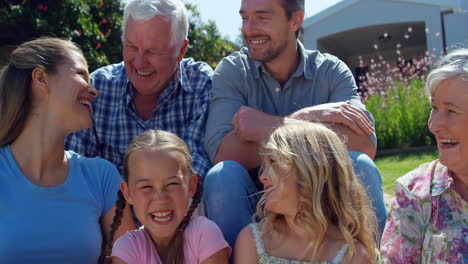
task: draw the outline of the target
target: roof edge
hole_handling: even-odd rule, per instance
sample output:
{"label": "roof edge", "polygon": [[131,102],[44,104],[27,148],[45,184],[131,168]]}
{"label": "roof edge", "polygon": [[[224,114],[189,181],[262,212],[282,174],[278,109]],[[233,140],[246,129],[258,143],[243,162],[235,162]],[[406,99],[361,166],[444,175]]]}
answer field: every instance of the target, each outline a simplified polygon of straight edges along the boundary
{"label": "roof edge", "polygon": [[357,4],[364,0],[344,0],[342,1],[337,3],[321,11],[320,12],[305,19],[302,26],[303,28],[307,28],[309,26],[317,23],[327,18],[348,8]]}
{"label": "roof edge", "polygon": [[[357,4],[368,0],[344,0],[325,9],[320,12],[305,19],[302,25],[304,29],[314,24],[316,24],[324,20]],[[441,9],[460,8],[462,0],[375,0],[373,1],[391,2],[412,3],[417,4],[437,6],[441,8]]]}

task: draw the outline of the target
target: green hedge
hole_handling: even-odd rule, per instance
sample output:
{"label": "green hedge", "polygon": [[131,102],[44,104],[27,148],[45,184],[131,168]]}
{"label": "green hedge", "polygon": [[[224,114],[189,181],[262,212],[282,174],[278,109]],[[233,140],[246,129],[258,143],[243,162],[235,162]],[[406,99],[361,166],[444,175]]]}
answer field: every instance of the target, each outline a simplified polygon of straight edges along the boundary
{"label": "green hedge", "polygon": [[424,90],[424,85],[420,79],[413,79],[406,84],[399,82],[394,85],[388,87],[386,93],[377,93],[372,95],[367,98],[366,105],[367,109],[372,113],[375,118],[376,122],[375,126],[378,140],[378,149],[399,148],[421,146],[425,146],[434,144],[434,139],[428,128],[427,122],[430,114],[431,108],[429,101]]}

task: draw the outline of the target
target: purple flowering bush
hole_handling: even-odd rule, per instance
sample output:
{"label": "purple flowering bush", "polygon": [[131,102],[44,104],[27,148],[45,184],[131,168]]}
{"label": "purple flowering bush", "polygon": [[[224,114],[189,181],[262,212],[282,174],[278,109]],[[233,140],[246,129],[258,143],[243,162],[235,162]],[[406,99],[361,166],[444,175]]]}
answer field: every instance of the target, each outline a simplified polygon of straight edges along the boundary
{"label": "purple flowering bush", "polygon": [[[433,145],[435,141],[427,126],[427,122],[430,114],[431,108],[427,95],[425,93],[425,80],[430,69],[437,57],[426,52],[426,56],[420,58],[402,59],[400,49],[401,46],[397,46],[396,52],[399,56],[395,67],[393,62],[389,62],[379,54],[376,60],[372,59],[367,66],[369,70],[364,77],[360,78],[360,88],[361,97],[367,108],[374,116],[379,149],[402,148]],[[360,64],[367,65],[361,59]]]}

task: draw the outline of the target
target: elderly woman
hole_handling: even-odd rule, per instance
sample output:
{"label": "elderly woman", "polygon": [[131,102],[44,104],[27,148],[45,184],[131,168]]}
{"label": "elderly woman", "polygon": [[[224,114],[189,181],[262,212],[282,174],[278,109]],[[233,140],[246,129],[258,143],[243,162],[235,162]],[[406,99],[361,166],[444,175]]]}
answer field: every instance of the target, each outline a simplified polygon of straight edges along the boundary
{"label": "elderly woman", "polygon": [[432,107],[429,124],[430,131],[435,135],[439,152],[439,159],[421,166],[397,180],[395,186],[396,197],[392,203],[391,208],[381,243],[381,253],[385,263],[468,263],[468,49],[459,49],[445,56],[437,67],[429,75],[427,81],[427,89]]}

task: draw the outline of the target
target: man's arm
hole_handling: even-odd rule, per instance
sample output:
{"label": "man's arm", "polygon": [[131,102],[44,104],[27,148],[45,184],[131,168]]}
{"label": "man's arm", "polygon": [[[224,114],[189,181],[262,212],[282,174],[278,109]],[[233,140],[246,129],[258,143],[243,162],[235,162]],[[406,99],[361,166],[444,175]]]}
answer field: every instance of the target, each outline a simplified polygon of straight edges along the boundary
{"label": "man's arm", "polygon": [[258,153],[259,145],[254,142],[242,142],[232,129],[232,131],[225,135],[221,143],[213,163],[215,164],[222,161],[227,160],[233,160],[238,162],[247,169],[256,168],[261,164],[261,159]]}
{"label": "man's arm", "polygon": [[374,159],[376,154],[376,147],[374,143],[370,140],[369,136],[365,135],[360,135],[356,134],[353,130],[346,126],[341,124],[325,124],[337,134],[342,140],[350,151],[354,151],[363,153],[367,155],[372,159]]}
{"label": "man's arm", "polygon": [[356,151],[366,154],[372,159],[375,157],[376,151],[376,147],[369,137],[373,135],[374,130],[373,125],[366,114],[360,109],[351,105],[349,102],[342,102],[340,103],[331,103],[314,106],[301,109],[290,115],[290,118],[323,123],[327,125],[339,135],[348,148],[349,150]]}
{"label": "man's arm", "polygon": [[242,164],[245,168],[250,169],[258,167],[261,163],[261,159],[258,151],[261,144],[266,139],[273,130],[285,122],[285,118],[277,116],[269,115],[259,110],[245,106],[241,106],[234,116],[232,120],[233,129],[223,138],[214,161],[216,163],[225,160],[233,160]]}
{"label": "man's arm", "polygon": [[223,138],[214,162],[215,163],[225,160],[233,160],[238,162],[248,169],[258,167],[261,163],[258,151],[261,144],[274,129],[286,123],[297,122],[297,119],[305,121],[325,123],[331,129],[337,133],[346,145],[349,150],[361,152],[366,154],[373,159],[375,155],[375,147],[368,136],[374,131],[371,123],[365,114],[360,110],[351,106],[347,103],[333,103],[302,109],[292,114],[290,118],[268,115],[259,110],[244,106],[240,107],[239,111],[235,114],[232,123],[234,128]]}
{"label": "man's arm", "polygon": [[246,65],[238,65],[240,62],[231,56],[222,60],[217,67],[213,76],[212,87],[212,96],[209,107],[209,112],[205,130],[205,139],[204,144],[211,161],[215,164],[221,161],[228,160],[233,160],[239,162],[247,168],[259,162],[252,162],[252,160],[258,159],[256,144],[245,141],[241,141],[235,134],[232,122],[234,116],[243,105],[247,105],[246,74]]}
{"label": "man's arm", "polygon": [[374,120],[372,116],[361,102],[353,75],[347,65],[336,57],[328,54],[322,54],[324,58],[322,66],[320,68],[320,76],[325,82],[323,87],[329,87],[322,92],[328,94],[328,103],[303,108],[289,116],[292,118],[331,124],[337,134],[343,138],[348,138],[345,142],[349,150],[355,150],[366,154],[372,158],[375,156],[377,141],[374,131],[373,124]]}

